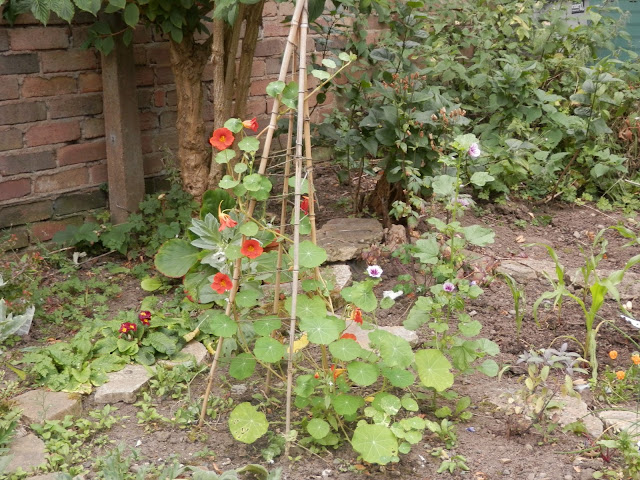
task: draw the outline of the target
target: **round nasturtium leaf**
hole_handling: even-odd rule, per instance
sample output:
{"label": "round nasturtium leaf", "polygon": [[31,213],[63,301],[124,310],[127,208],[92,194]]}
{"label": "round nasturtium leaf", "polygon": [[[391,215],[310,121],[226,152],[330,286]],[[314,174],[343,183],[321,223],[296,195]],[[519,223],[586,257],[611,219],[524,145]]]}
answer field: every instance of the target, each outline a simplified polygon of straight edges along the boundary
{"label": "round nasturtium leaf", "polygon": [[392,367],[406,368],[413,363],[414,359],[413,351],[409,342],[403,338],[378,328],[369,334],[369,339],[378,347],[385,366]]}
{"label": "round nasturtium leaf", "polygon": [[398,445],[396,437],[389,428],[382,425],[373,425],[360,423],[354,432],[352,443],[353,448],[361,455],[363,460],[370,463],[385,464],[389,463],[398,453]]}
{"label": "round nasturtium leaf", "polygon": [[278,341],[270,337],[261,337],[256,342],[254,348],[254,354],[258,360],[268,363],[274,363],[279,361],[284,357],[286,350],[284,346]]}
{"label": "round nasturtium leaf", "polygon": [[439,350],[433,349],[421,350],[415,353],[415,362],[419,377],[422,383],[425,387],[434,388],[436,391],[441,392],[451,387],[454,381],[454,377],[451,371],[452,366],[448,359]]}
{"label": "round nasturtium leaf", "polygon": [[352,415],[356,413],[360,407],[362,407],[365,403],[363,398],[358,396],[345,394],[340,394],[342,395],[338,395],[332,399],[332,403],[335,411],[340,415]]}
{"label": "round nasturtium leaf", "polygon": [[362,354],[363,350],[361,346],[357,342],[352,339],[340,339],[329,345],[329,351],[336,360],[348,362],[353,360]]}
{"label": "round nasturtium leaf", "polygon": [[268,317],[255,321],[253,324],[254,330],[257,335],[262,336],[269,336],[275,330],[281,328],[283,322],[277,317]]}
{"label": "round nasturtium leaf", "polygon": [[414,412],[419,410],[419,406],[416,400],[413,398],[408,394],[407,394],[403,396],[401,400],[402,406],[405,410],[412,411]]}
{"label": "round nasturtium leaf", "polygon": [[313,418],[307,425],[307,431],[313,438],[318,440],[323,438],[330,433],[330,425],[324,420],[317,418]]}
{"label": "round nasturtium leaf", "polygon": [[229,317],[223,313],[210,311],[210,315],[205,313],[205,319],[201,328],[204,331],[220,337],[224,337],[228,338],[233,336],[237,331],[237,324]]}
{"label": "round nasturtium leaf", "polygon": [[383,368],[382,371],[383,376],[388,379],[391,385],[397,388],[405,388],[411,385],[415,382],[415,378],[413,374],[409,371],[398,368]]}
{"label": "round nasturtium leaf", "polygon": [[314,268],[319,266],[327,260],[327,254],[324,249],[314,244],[308,240],[302,241],[299,246],[299,265],[306,268]]}
{"label": "round nasturtium leaf", "polygon": [[229,375],[234,378],[238,380],[243,380],[250,377],[254,373],[257,362],[249,353],[241,353],[232,359],[230,363],[229,370]]}
{"label": "round nasturtium leaf", "polygon": [[356,384],[362,386],[368,386],[373,384],[378,378],[378,367],[368,363],[357,361],[347,364],[348,377]]}
{"label": "round nasturtium leaf", "polygon": [[401,400],[397,396],[393,395],[388,395],[381,399],[380,404],[381,409],[386,413],[391,416],[396,415],[399,411],[401,407]]}
{"label": "round nasturtium leaf", "polygon": [[341,333],[345,327],[345,321],[336,317],[323,317],[325,318],[312,317],[301,320],[299,326],[300,330],[307,332],[308,340],[313,343],[323,345],[327,345],[337,340]]}
{"label": "round nasturtium leaf", "polygon": [[[302,294],[296,297],[296,316],[301,319],[307,319],[312,317],[323,318],[327,315],[326,305],[323,299],[319,296],[315,295],[310,298]],[[292,309],[292,298],[288,297],[285,301],[285,308],[290,314]]]}
{"label": "round nasturtium leaf", "polygon": [[254,442],[266,433],[269,425],[265,415],[248,402],[243,402],[234,408],[230,415],[228,423],[232,436],[237,440],[249,444]]}

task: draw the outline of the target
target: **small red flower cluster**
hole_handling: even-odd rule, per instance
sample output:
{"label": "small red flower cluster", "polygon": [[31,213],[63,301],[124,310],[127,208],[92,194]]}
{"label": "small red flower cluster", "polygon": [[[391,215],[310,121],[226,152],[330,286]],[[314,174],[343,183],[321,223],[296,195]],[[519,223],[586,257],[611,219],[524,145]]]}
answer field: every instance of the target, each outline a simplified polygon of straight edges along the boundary
{"label": "small red flower cluster", "polygon": [[138,331],[137,330],[137,326],[135,323],[129,322],[125,322],[121,324],[119,331],[121,334]]}
{"label": "small red flower cluster", "polygon": [[[215,130],[208,142],[214,147],[220,151],[225,150],[233,144],[235,138],[232,132],[228,128],[222,127]],[[243,121],[242,124],[244,128],[257,132],[258,128],[258,124],[255,117],[252,119]]]}
{"label": "small red flower cluster", "polygon": [[143,325],[148,326],[150,325],[151,316],[151,312],[147,311],[141,311],[138,316],[138,318]]}

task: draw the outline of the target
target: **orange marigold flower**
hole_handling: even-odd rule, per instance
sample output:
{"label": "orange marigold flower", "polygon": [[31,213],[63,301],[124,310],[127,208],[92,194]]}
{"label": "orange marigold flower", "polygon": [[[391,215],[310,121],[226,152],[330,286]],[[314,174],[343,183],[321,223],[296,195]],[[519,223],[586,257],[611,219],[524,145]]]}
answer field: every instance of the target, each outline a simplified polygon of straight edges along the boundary
{"label": "orange marigold flower", "polygon": [[636,354],[635,354],[631,356],[631,359],[635,366],[636,365],[640,365],[640,355]]}
{"label": "orange marigold flower", "polygon": [[360,308],[355,307],[352,311],[351,316],[351,320],[359,324],[363,324],[363,320],[362,313],[360,309]]}
{"label": "orange marigold flower", "polygon": [[224,213],[221,209],[221,204],[219,207],[218,217],[220,225],[219,230],[220,231],[222,231],[227,228],[232,228],[236,226],[237,222],[232,219],[228,214]]}
{"label": "orange marigold flower", "polygon": [[616,372],[616,376],[618,380],[624,380],[625,376],[625,372],[621,370]]}
{"label": "orange marigold flower", "polygon": [[614,350],[613,350],[609,352],[609,357],[613,360],[615,360],[618,356],[618,352]]}
{"label": "orange marigold flower", "polygon": [[241,254],[251,259],[255,259],[263,253],[263,248],[257,240],[253,239],[247,239],[242,245],[241,250]]}
{"label": "orange marigold flower", "polygon": [[214,290],[218,293],[221,294],[232,289],[232,282],[230,278],[225,274],[218,272],[214,277],[211,287]]}
{"label": "orange marigold flower", "polygon": [[227,149],[234,141],[234,137],[232,132],[226,128],[222,127],[217,129],[213,132],[212,136],[209,140],[209,143],[216,148],[221,151]]}
{"label": "orange marigold flower", "polygon": [[253,131],[257,133],[258,127],[258,123],[256,117],[255,117],[250,120],[246,120],[242,122],[243,127]]}
{"label": "orange marigold flower", "polygon": [[339,338],[344,339],[350,339],[356,341],[357,339],[357,337],[353,334],[349,333],[345,333]]}
{"label": "orange marigold flower", "polygon": [[300,210],[306,215],[308,215],[309,211],[309,200],[308,196],[304,196],[302,201],[300,205]]}

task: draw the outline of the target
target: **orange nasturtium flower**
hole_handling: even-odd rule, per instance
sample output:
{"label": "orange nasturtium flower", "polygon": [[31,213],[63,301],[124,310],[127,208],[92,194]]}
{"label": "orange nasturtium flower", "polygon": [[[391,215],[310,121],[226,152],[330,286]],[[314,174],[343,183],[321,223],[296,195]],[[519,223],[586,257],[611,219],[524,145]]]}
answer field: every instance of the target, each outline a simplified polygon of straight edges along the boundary
{"label": "orange nasturtium flower", "polygon": [[356,341],[357,339],[357,337],[353,334],[349,333],[345,333],[339,338],[342,339],[350,339]]}
{"label": "orange nasturtium flower", "polygon": [[216,291],[217,293],[221,294],[232,289],[232,281],[229,276],[220,272],[215,274],[213,281],[211,285],[212,289]]}
{"label": "orange nasturtium flower", "polygon": [[625,372],[621,370],[616,372],[616,376],[618,380],[624,380],[625,376]]}
{"label": "orange nasturtium flower", "polygon": [[360,309],[360,308],[355,307],[352,311],[351,316],[351,320],[361,325],[363,324],[363,320],[362,313]]}
{"label": "orange nasturtium flower", "polygon": [[618,352],[614,350],[613,350],[609,352],[609,357],[613,360],[615,360],[618,356]]}
{"label": "orange nasturtium flower", "polygon": [[256,119],[256,117],[255,117],[250,120],[246,120],[242,122],[243,127],[253,131],[257,133],[258,127],[258,123]]}
{"label": "orange nasturtium flower", "polygon": [[220,225],[219,230],[220,231],[222,231],[227,228],[232,228],[236,226],[237,222],[232,219],[229,215],[221,211],[221,205],[220,203],[219,208],[218,217]]}
{"label": "orange nasturtium flower", "polygon": [[304,196],[302,201],[300,205],[300,210],[306,215],[308,215],[309,211],[309,200],[308,196]]}
{"label": "orange nasturtium flower", "polygon": [[241,250],[241,254],[251,259],[255,259],[263,253],[263,248],[257,240],[253,239],[247,239],[242,245]]}
{"label": "orange nasturtium flower", "polygon": [[635,354],[631,356],[631,359],[635,366],[640,364],[640,355],[636,354]]}
{"label": "orange nasturtium flower", "polygon": [[212,136],[209,140],[210,144],[216,148],[221,151],[227,149],[234,141],[234,137],[232,132],[226,128],[222,127],[217,129],[213,132]]}
{"label": "orange nasturtium flower", "polygon": [[333,374],[334,381],[342,374],[344,373],[345,369],[340,368],[336,368],[336,365],[332,363],[331,370]]}

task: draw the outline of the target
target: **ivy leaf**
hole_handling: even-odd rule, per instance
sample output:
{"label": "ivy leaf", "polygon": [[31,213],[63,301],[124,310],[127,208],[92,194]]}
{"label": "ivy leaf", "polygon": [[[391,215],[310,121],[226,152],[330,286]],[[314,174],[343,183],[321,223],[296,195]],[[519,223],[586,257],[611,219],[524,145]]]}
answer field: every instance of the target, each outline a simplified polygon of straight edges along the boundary
{"label": "ivy leaf", "polygon": [[234,408],[230,415],[228,422],[231,433],[236,440],[249,444],[254,442],[268,431],[268,422],[264,413],[260,412],[252,405],[248,402],[243,402]]}
{"label": "ivy leaf", "polygon": [[360,423],[354,432],[352,443],[353,448],[361,455],[363,460],[370,463],[375,463],[383,465],[388,463],[394,459],[398,453],[398,445],[396,437],[388,427],[381,425],[373,425],[364,423]]}
{"label": "ivy leaf", "polygon": [[454,381],[454,377],[451,371],[452,366],[448,359],[439,350],[431,349],[421,350],[415,353],[415,362],[419,377],[423,385],[429,388],[434,388],[436,391],[441,392],[451,387]]}

